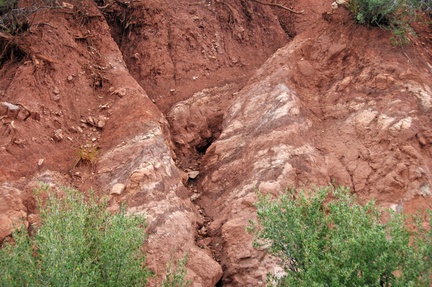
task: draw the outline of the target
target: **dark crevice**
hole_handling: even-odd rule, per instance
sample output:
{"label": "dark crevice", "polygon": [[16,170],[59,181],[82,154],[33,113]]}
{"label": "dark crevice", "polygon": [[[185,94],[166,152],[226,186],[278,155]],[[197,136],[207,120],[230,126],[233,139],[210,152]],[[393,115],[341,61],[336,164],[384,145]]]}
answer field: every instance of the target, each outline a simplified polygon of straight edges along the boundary
{"label": "dark crevice", "polygon": [[195,148],[199,155],[205,155],[205,154],[207,150],[216,139],[217,138],[212,137],[204,140],[199,144]]}
{"label": "dark crevice", "polygon": [[[122,53],[124,52],[121,49],[123,41],[132,28],[135,27],[134,22],[135,24],[133,13],[133,7],[123,3],[119,1],[112,3],[105,9],[101,9],[101,12],[103,15],[110,28],[111,36],[117,44]],[[105,3],[104,1],[100,0],[101,4]],[[100,8],[105,6],[99,5]]]}
{"label": "dark crevice", "polygon": [[222,287],[223,285],[223,279],[222,281],[223,275],[222,278],[216,283],[215,287]]}
{"label": "dark crevice", "polygon": [[[212,105],[218,105],[217,109],[211,109],[207,107],[202,111],[203,118],[195,118],[191,115],[185,115],[183,119],[185,125],[193,126],[193,132],[183,127],[175,127],[175,121],[168,116],[170,110],[162,110],[159,102],[155,101],[161,112],[165,114],[170,125],[170,131],[174,144],[173,151],[176,155],[176,165],[187,174],[188,178],[183,182],[187,190],[182,198],[188,198],[194,203],[196,210],[196,216],[202,220],[196,225],[195,236],[195,244],[210,253],[215,261],[223,266],[224,250],[223,238],[220,229],[217,233],[210,227],[215,218],[210,215],[208,203],[204,200],[205,192],[201,186],[204,176],[201,161],[212,144],[220,137],[225,110],[230,106],[227,102],[233,101],[234,96],[243,87],[238,83],[226,92],[227,96],[219,101],[208,101]],[[158,22],[153,22],[161,11],[154,8],[146,8],[143,13],[141,21],[134,19],[138,17],[131,6],[115,3],[102,11],[110,28],[111,35],[119,47],[128,68],[131,74],[147,93],[149,97],[158,90],[159,81],[150,82],[155,85],[144,85],[143,73],[132,73],[136,69],[132,53],[128,48],[129,41],[133,41],[140,37],[145,41],[158,41],[147,37],[145,28],[155,34],[159,35],[159,29],[167,29],[167,59],[172,62],[174,71],[172,77],[176,89],[168,90],[168,96],[177,95],[176,99],[181,100],[178,94],[182,93],[182,86],[176,86],[181,78],[177,79],[177,62],[182,59],[175,59],[176,53],[175,30],[170,22],[165,26]],[[235,5],[228,1],[218,1],[213,3],[220,8],[215,18],[218,19],[223,31],[230,35],[234,25],[246,24],[251,26],[256,20],[258,25],[259,17],[254,10],[255,6],[244,0],[239,0]],[[153,79],[165,76],[167,72],[162,66],[150,66],[148,77]],[[290,18],[286,20],[279,20],[281,26],[287,35],[292,38],[294,34]],[[192,134],[187,141],[175,139],[176,133],[181,133],[183,129]],[[224,286],[223,280],[228,284],[227,279],[223,276],[214,286]],[[197,20],[197,25],[202,31],[196,33],[208,33],[202,24]],[[206,121],[206,125],[196,127],[193,121]],[[279,11],[278,19],[283,19],[286,15]],[[100,7],[105,4],[105,0],[97,0]],[[187,94],[193,96],[192,92],[186,88]],[[218,87],[221,88],[224,82],[220,82]],[[218,83],[209,82],[217,87]],[[147,57],[151,57],[153,53],[148,53]],[[242,19],[235,19],[240,15]],[[222,45],[227,44],[222,40]],[[242,20],[240,24],[235,22]]]}
{"label": "dark crevice", "polygon": [[18,45],[12,42],[14,41],[12,40],[9,41],[2,39],[0,41],[0,69],[7,61],[18,62],[19,62],[24,59],[27,55],[27,53]]}

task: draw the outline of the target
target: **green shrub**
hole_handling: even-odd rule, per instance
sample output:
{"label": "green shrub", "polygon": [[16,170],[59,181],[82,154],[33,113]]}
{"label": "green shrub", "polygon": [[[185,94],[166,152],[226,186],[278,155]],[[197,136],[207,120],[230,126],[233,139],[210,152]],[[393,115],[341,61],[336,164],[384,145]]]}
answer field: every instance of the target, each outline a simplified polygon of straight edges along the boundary
{"label": "green shrub", "polygon": [[372,201],[363,206],[359,204],[356,198],[350,194],[348,189],[327,187],[316,190],[314,194],[307,194],[302,191],[298,193],[294,190],[289,190],[277,200],[273,200],[269,197],[260,195],[257,205],[258,224],[252,222],[248,229],[256,234],[255,244],[267,247],[269,252],[281,258],[286,274],[282,279],[272,278],[281,286],[429,286],[432,272],[432,232],[422,228],[420,221],[412,234],[404,225],[405,218],[400,214],[392,213],[387,223],[381,223],[381,214]]}
{"label": "green shrub", "polygon": [[408,43],[408,34],[413,33],[413,31],[409,25],[415,18],[417,10],[424,9],[429,4],[424,0],[349,0],[346,4],[347,9],[353,14],[357,22],[365,25],[378,26],[389,29],[393,32],[392,41],[393,45],[402,45]]}
{"label": "green shrub", "polygon": [[404,5],[405,0],[351,0],[351,5],[355,6],[355,16],[357,21],[362,24],[379,26],[382,25],[389,25],[393,19],[395,15]]}
{"label": "green shrub", "polygon": [[92,195],[87,202],[81,192],[66,189],[61,195],[48,192],[48,197],[43,203],[38,196],[41,225],[34,235],[30,236],[24,227],[13,234],[14,244],[6,243],[0,251],[0,286],[10,287],[35,286],[144,286],[150,276],[150,272],[144,265],[145,256],[141,249],[145,239],[144,228],[144,219],[136,215],[126,216],[125,208],[113,215],[106,210],[107,202],[98,203]]}

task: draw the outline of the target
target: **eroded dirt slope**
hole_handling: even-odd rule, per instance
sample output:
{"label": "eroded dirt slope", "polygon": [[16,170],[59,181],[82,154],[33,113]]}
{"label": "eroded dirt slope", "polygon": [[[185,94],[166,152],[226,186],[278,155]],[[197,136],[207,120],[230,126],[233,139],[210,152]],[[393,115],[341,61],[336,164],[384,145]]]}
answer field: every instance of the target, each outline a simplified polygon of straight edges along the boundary
{"label": "eroded dirt slope", "polygon": [[431,126],[431,56],[415,45],[401,49],[392,47],[384,30],[362,28],[350,22],[345,11],[333,16],[331,23],[317,26],[299,35],[289,44],[279,50],[260,68],[238,96],[225,115],[221,135],[209,148],[202,161],[202,180],[198,186],[202,191],[200,204],[207,207],[207,215],[215,220],[208,225],[209,232],[222,247],[222,262],[224,269],[224,286],[256,286],[264,284],[267,271],[276,274],[281,271],[275,259],[252,247],[252,239],[245,229],[250,218],[254,218],[255,189],[277,196],[283,190],[290,186],[299,187],[333,184],[349,186],[362,200],[376,199],[381,208],[393,208],[401,202],[406,213],[415,213],[432,207],[430,142]]}
{"label": "eroded dirt slope", "polygon": [[103,10],[113,27],[113,35],[122,51],[131,73],[165,114],[175,102],[189,98],[195,92],[225,83],[235,83],[240,86],[250,76],[253,71],[265,61],[267,57],[288,41],[289,37],[284,31],[270,8],[251,1],[189,1],[157,1],[131,2],[122,7],[110,6]]}
{"label": "eroded dirt slope", "polygon": [[[49,10],[40,9],[34,16],[33,26],[15,42],[27,53],[21,58],[5,58],[1,71],[1,146],[1,241],[7,236],[21,219],[29,226],[38,221],[32,191],[40,180],[52,186],[73,185],[84,191],[92,186],[99,195],[109,195],[112,211],[123,201],[127,202],[130,210],[147,216],[149,221],[148,264],[161,277],[171,256],[178,258],[189,252],[188,275],[196,286],[213,286],[222,277],[222,270],[210,250],[199,247],[195,244],[197,229],[204,225],[203,209],[191,202],[187,187],[188,176],[175,166],[193,162],[217,136],[225,109],[233,93],[239,90],[256,67],[260,65],[278,48],[285,44],[289,38],[269,9],[243,1],[228,4],[180,2],[152,3],[98,3],[73,1]],[[199,116],[191,119],[189,114],[172,113],[172,120],[180,116],[185,122],[207,123],[189,131],[193,138],[202,133],[202,138],[185,141],[180,140],[183,126],[172,129],[175,147],[171,140],[170,125],[160,110],[167,111],[178,101],[192,96],[199,91],[208,86],[215,98],[210,101],[214,111],[210,117],[198,104]],[[123,50],[124,58],[114,39]],[[272,27],[270,32],[262,27]],[[130,75],[129,70],[138,81],[141,85]]]}
{"label": "eroded dirt slope", "polygon": [[152,270],[162,276],[172,255],[179,257],[191,252],[189,275],[193,281],[204,286],[215,285],[222,273],[220,266],[205,252],[195,246],[195,232],[198,212],[185,195],[184,174],[175,166],[173,148],[166,119],[149,98],[143,89],[128,72],[121,53],[111,36],[109,28],[104,18],[94,3],[79,1],[48,11],[40,10],[35,16],[34,27],[21,37],[29,55],[17,64],[5,64],[2,71],[6,76],[2,78],[1,119],[2,131],[0,207],[1,241],[5,238],[22,218],[27,226],[38,222],[32,193],[39,180],[52,186],[73,185],[85,192],[91,186],[98,194],[110,196],[110,209],[115,210],[121,201],[126,201],[131,212],[141,213],[148,218],[149,237],[146,246],[149,250],[148,263]]}
{"label": "eroded dirt slope", "polygon": [[347,185],[364,200],[376,198],[381,207],[392,207],[402,201],[407,213],[431,207],[431,76],[432,63],[430,27],[417,25],[419,37],[401,49],[390,46],[388,31],[357,26],[345,10],[339,8],[334,15],[329,15],[331,1],[304,0],[298,1],[281,0],[276,3],[299,13],[249,0],[180,1],[74,1],[56,8],[37,12],[30,30],[22,35],[17,43],[24,45],[27,56],[3,59],[0,73],[0,241],[7,237],[20,217],[30,226],[38,220],[32,191],[40,180],[52,186],[74,185],[84,192],[92,186],[100,196],[110,196],[110,210],[116,210],[121,202],[127,202],[130,211],[148,217],[148,266],[159,275],[151,284],[158,284],[172,255],[176,260],[189,252],[188,278],[197,286],[264,286],[267,272],[277,273],[282,270],[277,260],[251,247],[252,237],[244,231],[248,220],[254,217],[254,188],[277,195],[289,185],[298,186],[333,183]]}

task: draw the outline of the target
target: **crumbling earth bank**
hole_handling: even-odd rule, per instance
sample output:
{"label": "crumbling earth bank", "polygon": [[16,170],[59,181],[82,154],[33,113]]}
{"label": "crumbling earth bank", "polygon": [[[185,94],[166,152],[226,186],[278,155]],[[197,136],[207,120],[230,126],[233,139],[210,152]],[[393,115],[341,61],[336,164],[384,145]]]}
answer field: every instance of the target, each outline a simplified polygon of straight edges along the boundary
{"label": "crumbling earth bank", "polygon": [[127,202],[130,211],[148,216],[148,266],[159,275],[152,284],[158,283],[172,255],[176,260],[189,252],[188,276],[195,286],[264,286],[267,272],[281,273],[279,261],[260,250],[252,248],[252,237],[244,231],[248,221],[254,218],[255,188],[277,195],[289,185],[298,186],[333,183],[350,186],[363,201],[374,197],[382,207],[393,207],[402,200],[406,213],[431,207],[431,76],[430,40],[421,37],[403,49],[391,47],[385,31],[357,26],[343,9],[322,19],[329,7],[322,1],[279,1],[284,5],[306,13],[298,14],[250,0],[230,1],[121,1],[97,3],[82,1],[47,11],[37,11],[31,30],[22,36],[28,57],[5,60],[0,71],[0,146],[0,241],[8,236],[21,217],[29,227],[38,220],[32,191],[39,180],[53,186],[72,184],[84,191],[92,186],[100,196],[109,196],[111,210],[116,210],[121,202]]}

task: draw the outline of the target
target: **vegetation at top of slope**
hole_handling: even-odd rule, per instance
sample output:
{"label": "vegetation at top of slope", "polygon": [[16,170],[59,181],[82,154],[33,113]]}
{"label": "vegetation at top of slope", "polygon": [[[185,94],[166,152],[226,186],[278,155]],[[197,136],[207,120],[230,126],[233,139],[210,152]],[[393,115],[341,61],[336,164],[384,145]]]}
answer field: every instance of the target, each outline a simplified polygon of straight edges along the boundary
{"label": "vegetation at top of slope", "polygon": [[357,22],[361,24],[383,27],[392,31],[393,35],[391,39],[394,45],[403,45],[409,42],[408,34],[415,34],[409,25],[417,18],[417,12],[421,10],[430,12],[432,8],[432,0],[350,0],[345,3],[345,7],[353,14]]}
{"label": "vegetation at top of slope", "polygon": [[[269,252],[281,258],[286,275],[281,278],[270,278],[279,286],[430,286],[432,272],[432,231],[423,228],[418,217],[413,231],[405,226],[406,217],[399,213],[391,212],[389,221],[383,223],[381,219],[382,215],[372,200],[363,206],[359,204],[355,196],[351,195],[348,188],[337,188],[326,187],[315,190],[313,193],[297,192],[292,188],[276,200],[260,194],[257,205],[258,223],[251,222],[248,230],[255,233],[256,237],[255,245],[267,248]],[[429,223],[432,215],[429,210]]]}

